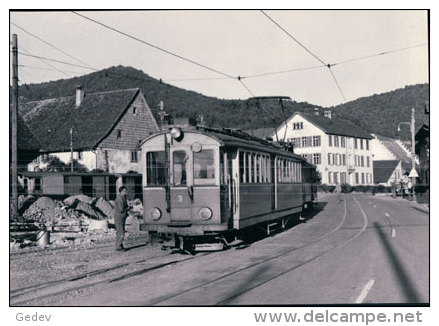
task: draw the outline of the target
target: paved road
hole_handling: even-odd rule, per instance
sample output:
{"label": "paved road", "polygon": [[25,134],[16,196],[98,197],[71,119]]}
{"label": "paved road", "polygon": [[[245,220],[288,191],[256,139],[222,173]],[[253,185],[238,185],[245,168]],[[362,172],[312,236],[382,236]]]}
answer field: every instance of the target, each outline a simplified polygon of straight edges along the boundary
{"label": "paved road", "polygon": [[258,241],[243,249],[233,249],[200,257],[152,271],[148,273],[97,287],[83,295],[64,300],[58,305],[114,305],[118,306],[187,305],[251,305],[296,304],[425,303],[429,302],[429,215],[413,208],[409,201],[360,194],[345,195],[340,203],[334,195],[327,195],[306,222],[295,226],[282,233]]}

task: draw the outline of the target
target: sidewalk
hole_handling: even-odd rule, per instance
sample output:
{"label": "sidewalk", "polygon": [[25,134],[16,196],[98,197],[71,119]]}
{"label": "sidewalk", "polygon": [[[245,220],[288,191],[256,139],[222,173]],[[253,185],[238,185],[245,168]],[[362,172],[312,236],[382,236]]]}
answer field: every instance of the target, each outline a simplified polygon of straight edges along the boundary
{"label": "sidewalk", "polygon": [[428,204],[424,203],[420,203],[412,201],[411,199],[407,198],[406,198],[397,197],[392,199],[399,200],[409,201],[411,206],[414,208],[419,210],[423,212],[428,214],[430,213],[430,209]]}

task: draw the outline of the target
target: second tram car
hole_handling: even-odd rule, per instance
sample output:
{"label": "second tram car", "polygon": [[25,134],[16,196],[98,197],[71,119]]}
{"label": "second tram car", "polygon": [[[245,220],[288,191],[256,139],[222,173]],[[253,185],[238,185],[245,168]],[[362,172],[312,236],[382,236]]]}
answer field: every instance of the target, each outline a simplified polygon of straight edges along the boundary
{"label": "second tram car", "polygon": [[[270,227],[277,222],[284,227],[289,216],[300,215],[303,209],[316,201],[315,166],[306,162],[301,156],[269,142],[238,131],[214,129],[205,127],[175,128],[156,134],[148,138],[141,144],[142,156],[144,211],[144,221],[139,227],[152,233],[159,232],[176,234],[176,245],[191,250],[196,249],[196,237],[211,235],[221,243],[225,243],[240,231],[255,225],[263,225],[270,233]],[[188,245],[181,243],[185,238],[190,240]]]}

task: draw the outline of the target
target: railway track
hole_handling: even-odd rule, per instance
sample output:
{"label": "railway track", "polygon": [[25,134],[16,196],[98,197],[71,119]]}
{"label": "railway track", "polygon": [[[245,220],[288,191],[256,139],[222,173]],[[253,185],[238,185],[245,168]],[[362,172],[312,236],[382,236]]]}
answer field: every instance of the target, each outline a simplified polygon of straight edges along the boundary
{"label": "railway track", "polygon": [[[82,290],[106,283],[111,283],[115,282],[139,275],[171,265],[175,265],[183,262],[207,255],[213,253],[205,253],[195,256],[178,256],[182,259],[177,259],[160,262],[155,263],[151,265],[151,258],[144,259],[118,264],[112,266],[99,269],[48,282],[38,284],[17,289],[10,291],[10,306],[19,306],[28,305],[32,306],[31,302],[38,302],[38,305],[41,305],[41,300],[61,295],[65,295],[69,292]],[[131,271],[122,275],[119,273],[122,268],[130,268]],[[158,258],[163,260],[172,254],[169,254]],[[150,266],[144,267],[146,265]]]}
{"label": "railway track", "polygon": [[[77,248],[79,247],[73,248],[70,246],[62,246],[58,247],[30,250],[14,252],[10,253],[10,260],[21,259],[23,255],[37,254],[41,256],[53,255],[54,253],[61,252],[63,253],[76,252],[79,250],[84,251],[89,251],[101,249],[103,248],[114,247],[114,239],[109,239],[101,242],[96,242],[94,247],[80,247],[80,249]],[[144,240],[148,241],[148,236],[137,236],[132,239],[135,243],[136,242]]]}
{"label": "railway track", "polygon": [[[168,260],[151,264],[151,258],[122,263],[88,272],[75,275],[62,279],[14,290],[10,292],[10,304],[13,306],[27,305],[32,306],[33,301],[41,305],[42,300],[55,297],[61,295],[65,295],[70,292],[85,290],[101,284],[109,284],[132,277],[148,273],[155,270],[178,264],[214,253],[203,253],[196,256],[179,256],[181,259]],[[173,300],[193,291],[213,286],[218,282],[224,281],[241,273],[247,272],[279,259],[287,259],[303,249],[327,239],[341,229],[346,222],[347,212],[347,205],[345,199],[344,204],[344,214],[337,226],[333,229],[319,237],[313,240],[293,249],[289,248],[274,256],[266,258],[208,281],[199,284],[195,286],[154,299],[144,304],[148,306],[160,305],[171,299]],[[366,229],[368,221],[366,216],[358,201],[354,198],[355,204],[359,207],[362,212],[364,224],[359,231],[335,246],[323,251],[312,257],[276,274],[252,284],[222,299],[215,304],[219,305],[227,305],[237,298],[283,275],[299,268],[327,254],[332,251],[342,247],[354,240]],[[125,269],[123,275],[119,274],[121,269]],[[128,268],[129,272],[125,272]],[[167,255],[160,258],[169,256]]]}
{"label": "railway track", "polygon": [[[215,285],[215,283],[221,282],[233,277],[240,273],[247,272],[257,267],[262,267],[266,264],[281,259],[287,259],[293,256],[300,250],[322,241],[326,239],[342,228],[346,220],[347,214],[347,205],[345,199],[344,204],[344,214],[339,224],[334,229],[314,240],[292,250],[290,249],[286,250],[275,256],[270,257],[220,276],[216,278],[186,289],[182,291],[175,292],[148,302],[144,305],[159,305],[171,299],[174,300],[179,297],[189,293],[192,291],[200,291],[200,289],[207,288]],[[215,303],[215,305],[227,305],[235,299],[242,295],[262,286],[267,283],[288,273],[300,268],[325,255],[332,251],[342,247],[354,240],[363,233],[367,226],[368,222],[367,216],[357,200],[354,198],[356,204],[362,213],[364,224],[358,232],[336,246],[323,251],[309,259],[301,262],[281,272],[271,276],[252,285],[244,288],[221,300]]]}

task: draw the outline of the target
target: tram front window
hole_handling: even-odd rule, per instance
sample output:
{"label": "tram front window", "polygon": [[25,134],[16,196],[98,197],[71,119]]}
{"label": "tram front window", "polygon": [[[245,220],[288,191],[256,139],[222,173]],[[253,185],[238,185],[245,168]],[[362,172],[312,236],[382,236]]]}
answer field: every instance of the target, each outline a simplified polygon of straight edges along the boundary
{"label": "tram front window", "polygon": [[214,150],[205,150],[195,153],[194,154],[194,183],[199,185],[206,184],[215,184],[215,171]]}
{"label": "tram front window", "polygon": [[176,186],[186,186],[187,184],[187,172],[186,165],[187,159],[186,152],[182,151],[175,151],[173,154],[173,185]]}
{"label": "tram front window", "polygon": [[146,157],[147,169],[147,186],[165,186],[167,181],[168,170],[166,166],[166,153],[163,151],[158,151],[156,152],[148,152]]}

